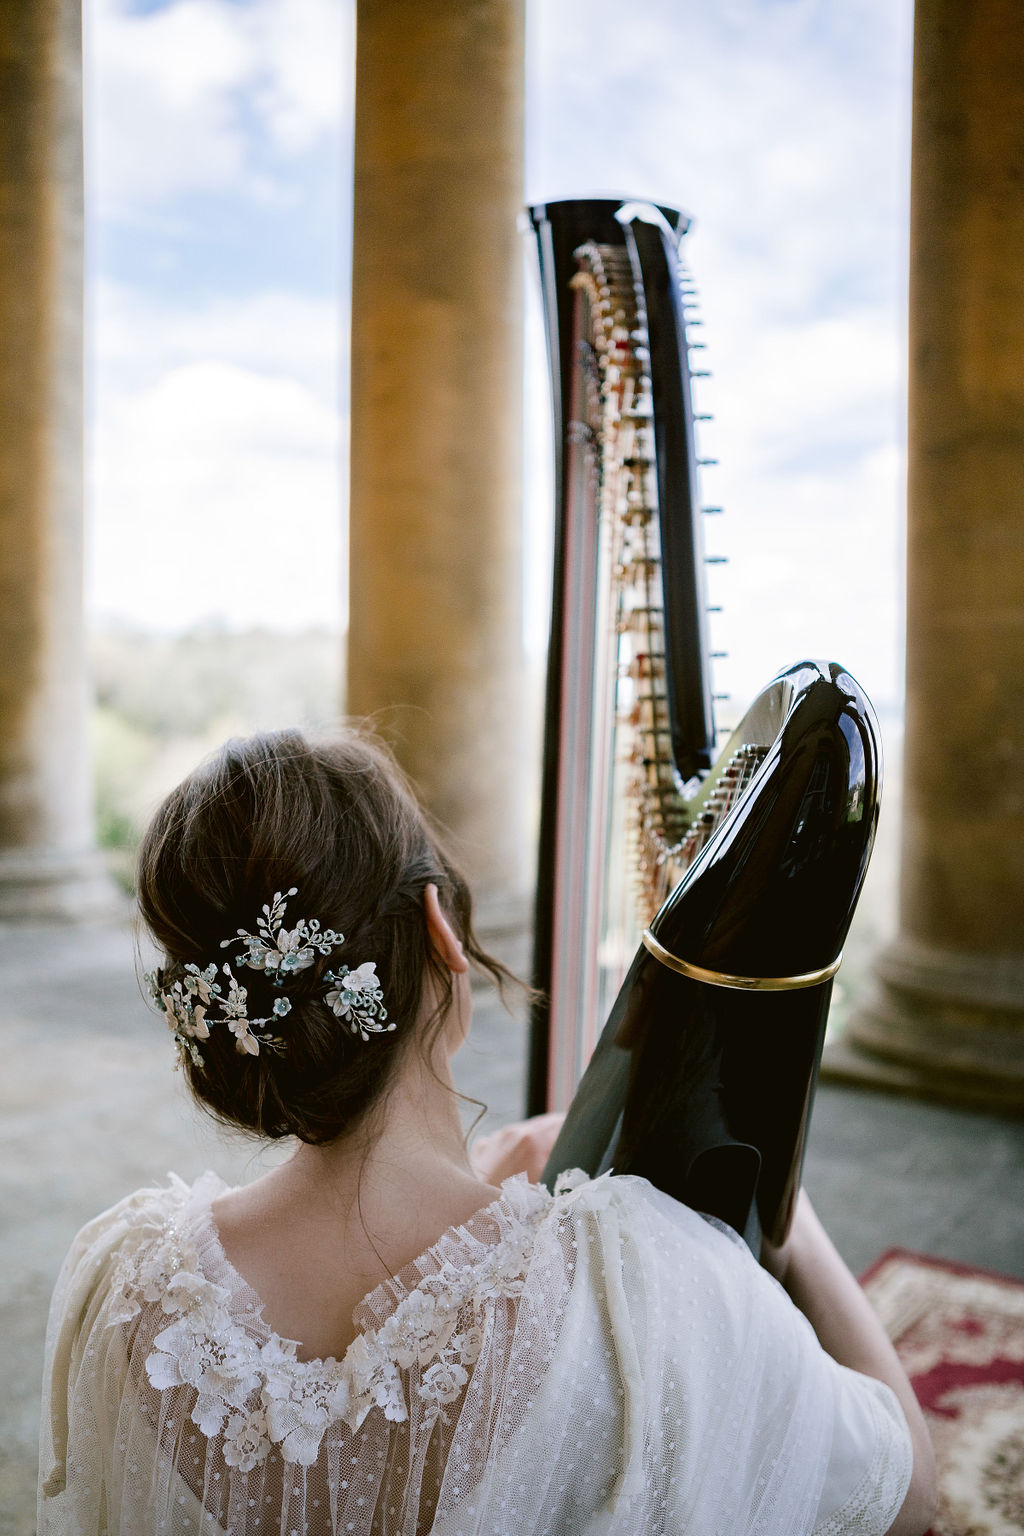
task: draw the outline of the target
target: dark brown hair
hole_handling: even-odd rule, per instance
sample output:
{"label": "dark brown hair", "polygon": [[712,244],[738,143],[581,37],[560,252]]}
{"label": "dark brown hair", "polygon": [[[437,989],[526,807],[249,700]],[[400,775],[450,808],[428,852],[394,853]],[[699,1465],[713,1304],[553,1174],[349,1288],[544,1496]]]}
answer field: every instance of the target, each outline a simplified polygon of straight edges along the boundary
{"label": "dark brown hair", "polygon": [[[361,731],[349,729],[323,741],[310,741],[295,729],[230,740],[167,797],[145,834],[139,853],[138,898],[142,918],[165,957],[157,981],[165,988],[183,977],[185,964],[223,964],[222,940],[240,930],[255,931],[257,917],[276,892],[297,888],[287,919],[308,918],[345,935],[345,944],[289,980],[290,1012],[281,1031],[285,1048],[241,1055],[226,1024],[212,1017],[200,1067],[186,1058],[183,1068],[193,1093],[219,1120],[271,1138],[293,1135],[311,1144],[325,1144],[357,1129],[385,1091],[403,1053],[412,1043],[428,977],[439,1003],[420,1033],[419,1048],[428,1049],[452,1000],[452,974],[430,945],[422,906],[425,886],[437,884],[440,901],[470,960],[500,983],[514,978],[474,938],[469,890],[389,753]],[[395,1031],[361,1041],[326,1005],[323,972],[343,962],[352,967],[373,959]],[[276,992],[259,971],[243,971],[251,1018],[270,1014]]]}

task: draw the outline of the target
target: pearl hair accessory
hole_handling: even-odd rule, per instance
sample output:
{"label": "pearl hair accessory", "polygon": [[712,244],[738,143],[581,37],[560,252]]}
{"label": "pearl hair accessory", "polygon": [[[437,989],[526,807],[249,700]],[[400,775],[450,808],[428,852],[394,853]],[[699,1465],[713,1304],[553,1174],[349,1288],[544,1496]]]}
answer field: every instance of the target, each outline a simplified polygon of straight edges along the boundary
{"label": "pearl hair accessory", "polygon": [[[292,1001],[284,994],[275,1000],[270,1017],[249,1018],[247,992],[225,961],[219,969],[214,962],[202,969],[195,963],[185,964],[185,976],[167,988],[161,984],[159,971],[145,975],[150,996],[166,1018],[178,1049],[179,1063],[187,1058],[202,1069],[203,1058],[197,1042],[209,1039],[211,1023],[226,1022],[241,1054],[259,1055],[261,1045],[276,1052],[286,1049],[286,1041],[272,1031],[292,1010]],[[235,958],[235,965],[263,972],[277,989],[285,989],[293,975],[314,965],[318,953],[326,956],[345,942],[343,934],[322,928],[318,919],[299,918],[290,931],[283,926],[288,899],[298,894],[295,886],[264,904],[255,935],[243,929],[220,944],[222,949],[244,944],[245,952]],[[368,1042],[371,1035],[394,1031],[395,1022],[388,1023],[375,962],[368,961],[353,969],[343,964],[322,974],[321,981],[328,987],[324,1001],[353,1034]]]}

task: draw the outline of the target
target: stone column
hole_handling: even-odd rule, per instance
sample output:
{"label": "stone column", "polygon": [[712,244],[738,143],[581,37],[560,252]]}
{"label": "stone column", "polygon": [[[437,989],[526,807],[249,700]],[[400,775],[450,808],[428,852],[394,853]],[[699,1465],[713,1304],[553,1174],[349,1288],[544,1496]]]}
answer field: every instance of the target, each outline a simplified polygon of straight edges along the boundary
{"label": "stone column", "polygon": [[461,860],[483,890],[496,896],[517,894],[524,880],[521,594],[521,241],[516,222],[522,204],[524,0],[358,0],[357,13],[356,114],[352,326],[349,711],[374,716],[437,817],[456,834]]}
{"label": "stone column", "polygon": [[1015,0],[916,0],[911,217],[907,648],[907,687],[900,932],[878,963],[878,992],[851,1025],[853,1045],[885,1063],[876,1072],[894,1085],[961,1104],[1024,1111],[1024,8]]}
{"label": "stone column", "polygon": [[86,757],[86,698],[82,609],[82,173],[80,0],[0,0],[0,424],[0,920],[83,915],[108,894],[91,846],[91,811]]}

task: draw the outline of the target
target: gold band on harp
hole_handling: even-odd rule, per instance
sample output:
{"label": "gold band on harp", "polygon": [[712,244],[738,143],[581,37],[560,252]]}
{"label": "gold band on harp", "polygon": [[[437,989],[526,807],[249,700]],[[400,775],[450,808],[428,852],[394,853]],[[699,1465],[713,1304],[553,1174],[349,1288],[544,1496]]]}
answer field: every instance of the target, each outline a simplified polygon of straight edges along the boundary
{"label": "gold band on harp", "polygon": [[782,991],[802,989],[818,985],[832,978],[838,970],[843,958],[842,954],[828,966],[802,974],[778,977],[750,977],[719,972],[701,967],[680,958],[664,948],[650,930],[646,928],[642,935],[642,942],[647,949],[660,963],[682,975],[709,985],[730,989],[760,991]]}

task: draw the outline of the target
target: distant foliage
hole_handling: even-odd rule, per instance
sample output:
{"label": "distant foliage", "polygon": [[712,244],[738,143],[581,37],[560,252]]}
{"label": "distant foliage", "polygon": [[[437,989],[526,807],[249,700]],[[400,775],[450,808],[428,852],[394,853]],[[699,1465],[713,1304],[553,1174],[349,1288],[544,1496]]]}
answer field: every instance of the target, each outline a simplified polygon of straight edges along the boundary
{"label": "distant foliage", "polygon": [[339,718],[344,661],[344,638],[323,628],[287,635],[263,630],[231,633],[210,627],[170,637],[123,630],[106,630],[92,635],[90,649],[95,695],[93,718],[93,766],[98,840],[109,851],[116,876],[129,888],[135,849],[146,822],[161,799],[198,761],[227,737],[292,725],[323,728]]}
{"label": "distant foliage", "polygon": [[148,735],[166,738],[203,735],[216,719],[238,720],[240,730],[247,731],[335,719],[338,714],[342,671],[342,639],[323,628],[288,635],[259,629],[231,634],[211,627],[171,637],[108,629],[91,637],[91,661],[97,703]]}

